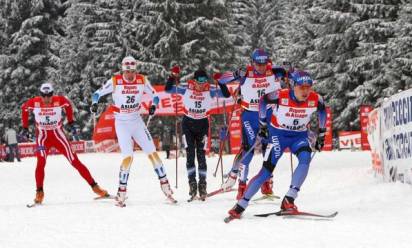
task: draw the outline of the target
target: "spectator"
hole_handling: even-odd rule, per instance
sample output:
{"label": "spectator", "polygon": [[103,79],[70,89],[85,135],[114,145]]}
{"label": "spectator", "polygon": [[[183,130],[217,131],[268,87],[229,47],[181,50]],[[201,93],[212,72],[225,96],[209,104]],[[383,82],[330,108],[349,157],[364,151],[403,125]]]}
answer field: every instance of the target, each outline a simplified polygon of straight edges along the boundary
{"label": "spectator", "polygon": [[8,162],[14,162],[14,157],[16,157],[18,162],[21,162],[20,157],[18,146],[17,133],[15,129],[10,125],[9,126],[4,135],[4,139],[9,151],[8,156]]}
{"label": "spectator", "polygon": [[162,143],[162,148],[166,153],[166,159],[169,159],[170,157],[170,152],[172,140],[173,134],[171,130],[170,131],[168,127],[165,127],[164,138],[163,136]]}

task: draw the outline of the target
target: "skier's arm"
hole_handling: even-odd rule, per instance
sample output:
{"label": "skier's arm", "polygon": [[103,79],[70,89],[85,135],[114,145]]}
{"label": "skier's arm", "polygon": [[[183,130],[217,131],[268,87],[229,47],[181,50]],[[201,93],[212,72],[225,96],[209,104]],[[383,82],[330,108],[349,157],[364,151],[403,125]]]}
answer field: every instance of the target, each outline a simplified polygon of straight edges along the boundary
{"label": "skier's arm", "polygon": [[30,99],[24,103],[21,108],[22,112],[22,127],[24,128],[28,128],[29,124],[29,117],[30,109],[33,108],[33,99]]}
{"label": "skier's arm", "polygon": [[259,119],[263,121],[266,120],[267,106],[269,104],[278,104],[278,91],[273,91],[271,92],[266,94],[260,98],[259,105]]}
{"label": "skier's arm", "polygon": [[211,97],[221,97],[227,98],[231,96],[227,86],[223,84],[218,83],[220,89],[214,89],[210,91]]}
{"label": "skier's arm", "polygon": [[159,98],[156,91],[155,90],[151,85],[150,81],[145,76],[145,84],[144,93],[145,93],[152,97],[153,101],[152,102],[153,105],[157,106],[159,103]]}
{"label": "skier's arm", "polygon": [[319,95],[319,100],[317,110],[319,122],[319,128],[326,128],[326,121],[327,117],[326,108],[322,97],[320,96]]}
{"label": "skier's arm", "polygon": [[61,96],[61,105],[64,109],[66,114],[68,124],[70,125],[74,121],[73,114],[73,109],[71,104],[69,100],[65,97]]}
{"label": "skier's arm", "polygon": [[165,91],[168,93],[174,93],[181,94],[181,95],[185,94],[186,90],[186,88],[179,86],[174,86],[173,84],[177,81],[175,77],[170,76],[166,82]]}
{"label": "skier's arm", "polygon": [[246,73],[242,68],[241,68],[233,72],[231,72],[231,71],[223,73],[223,74],[218,80],[219,83],[222,84],[226,84],[235,81],[239,80],[242,84],[244,80]]}
{"label": "skier's arm", "polygon": [[97,103],[101,97],[106,95],[112,93],[114,89],[114,87],[112,79],[109,79],[103,86],[92,94],[92,104]]}

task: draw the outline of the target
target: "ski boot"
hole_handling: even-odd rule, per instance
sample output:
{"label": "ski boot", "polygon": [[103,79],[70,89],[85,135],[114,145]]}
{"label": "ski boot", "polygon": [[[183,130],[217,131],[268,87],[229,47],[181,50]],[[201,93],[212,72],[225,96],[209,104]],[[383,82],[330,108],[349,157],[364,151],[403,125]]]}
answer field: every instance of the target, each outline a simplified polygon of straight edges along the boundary
{"label": "ski boot", "polygon": [[197,193],[197,182],[194,180],[190,180],[189,183],[189,193],[190,197],[188,201],[189,202],[190,202],[196,199]]}
{"label": "ski boot", "polygon": [[236,200],[238,200],[242,199],[244,194],[246,190],[246,182],[239,181],[238,188],[238,194],[237,192]]}
{"label": "ski boot", "polygon": [[127,192],[127,188],[125,187],[119,187],[118,190],[117,194],[115,198],[116,203],[115,205],[119,207],[124,207],[126,206],[125,201],[127,198],[126,196]]}
{"label": "ski boot", "polygon": [[267,195],[268,196],[273,195],[273,189],[272,191],[273,186],[273,182],[272,178],[270,178],[264,182],[261,187],[261,192],[263,195]]}
{"label": "ski boot", "polygon": [[231,171],[228,175],[228,177],[226,181],[221,185],[221,187],[224,191],[228,191],[235,185],[237,177],[237,173],[235,173]]}
{"label": "ski boot", "polygon": [[172,203],[177,203],[177,201],[172,197],[173,191],[171,189],[170,185],[167,179],[168,178],[163,178],[161,179],[160,180],[160,184],[162,192],[164,193],[168,200]]}
{"label": "ski boot", "polygon": [[227,223],[233,220],[234,219],[240,219],[242,214],[243,213],[245,209],[239,205],[237,203],[232,209],[228,211],[229,216],[224,219],[224,222]]}
{"label": "ski boot", "polygon": [[204,180],[199,180],[199,182],[198,187],[200,200],[205,201],[205,200],[207,196],[207,189],[206,191],[207,186],[207,182],[203,179]]}
{"label": "ski boot", "polygon": [[289,196],[285,196],[282,201],[281,206],[281,210],[284,211],[296,212],[298,211],[297,207],[294,203],[294,198],[293,198]]}
{"label": "ski boot", "polygon": [[34,201],[35,204],[42,204],[42,202],[44,198],[44,193],[43,188],[38,188],[36,191],[36,195]]}
{"label": "ski boot", "polygon": [[95,184],[92,184],[92,188],[93,192],[99,196],[98,198],[105,198],[110,196],[107,191],[107,190],[102,189],[97,183],[93,183]]}

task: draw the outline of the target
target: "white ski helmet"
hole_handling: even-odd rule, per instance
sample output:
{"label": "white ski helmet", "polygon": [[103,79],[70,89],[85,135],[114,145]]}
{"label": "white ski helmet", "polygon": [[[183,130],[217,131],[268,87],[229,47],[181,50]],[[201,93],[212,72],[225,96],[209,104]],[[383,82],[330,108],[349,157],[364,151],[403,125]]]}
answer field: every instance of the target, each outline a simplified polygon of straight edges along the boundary
{"label": "white ski helmet", "polygon": [[126,56],[122,61],[122,71],[131,70],[132,70],[136,71],[137,69],[137,63],[136,59],[131,56]]}
{"label": "white ski helmet", "polygon": [[49,96],[53,95],[53,91],[54,91],[52,84],[48,83],[43,83],[40,88],[40,91],[41,95],[48,96]]}

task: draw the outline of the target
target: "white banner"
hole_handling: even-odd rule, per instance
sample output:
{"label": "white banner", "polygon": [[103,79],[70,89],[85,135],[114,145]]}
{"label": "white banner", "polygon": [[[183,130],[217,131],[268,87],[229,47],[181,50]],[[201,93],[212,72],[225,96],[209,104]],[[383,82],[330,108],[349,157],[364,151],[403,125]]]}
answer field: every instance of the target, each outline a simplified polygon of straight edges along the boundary
{"label": "white banner", "polygon": [[340,132],[339,133],[339,148],[342,149],[351,149],[355,148],[356,149],[360,149],[361,147],[361,135],[360,131],[342,131]]}
{"label": "white banner", "polygon": [[404,182],[412,184],[412,89],[393,95],[388,101],[384,102],[380,109],[381,124],[381,138],[383,157],[384,171],[385,177],[391,180]]}
{"label": "white banner", "polygon": [[380,115],[380,109],[378,108],[373,110],[369,113],[367,125],[368,140],[370,147],[372,162],[373,170],[379,174],[383,174],[383,170],[384,170],[382,162],[383,153],[382,155],[383,148],[382,150],[381,134],[380,121],[381,120]]}

